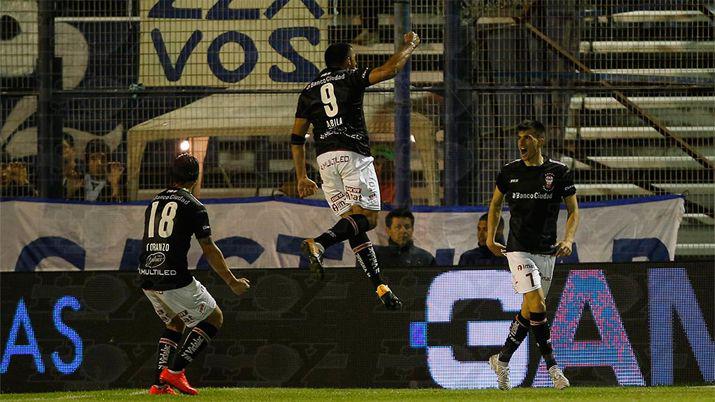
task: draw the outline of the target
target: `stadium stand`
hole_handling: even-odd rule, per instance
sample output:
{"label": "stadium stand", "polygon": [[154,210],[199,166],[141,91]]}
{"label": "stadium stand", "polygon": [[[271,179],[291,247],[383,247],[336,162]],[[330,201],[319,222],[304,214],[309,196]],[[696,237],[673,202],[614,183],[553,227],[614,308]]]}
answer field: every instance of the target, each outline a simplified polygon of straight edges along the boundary
{"label": "stadium stand", "polygon": [[[584,195],[647,195],[661,193],[685,194],[686,200],[686,214],[679,233],[677,255],[715,254],[715,239],[713,235],[713,217],[715,186],[712,167],[704,166],[629,112],[613,97],[574,96],[571,100],[569,125],[564,139],[574,148],[583,150],[576,158],[564,157],[563,162],[570,164],[579,171],[580,193]],[[654,82],[668,83],[711,82],[715,79],[715,47],[712,13],[705,9],[686,9],[673,3],[663,9],[647,10],[648,4],[640,6],[626,6],[619,10],[591,10],[595,13],[587,18],[585,34],[580,45],[581,60],[599,74],[618,80],[635,83]],[[681,93],[665,90],[643,90],[630,99],[644,110],[660,119],[669,130],[682,138],[712,164],[715,160],[715,125],[715,92],[707,91],[701,94]],[[598,174],[589,174],[589,170],[600,170]]]}

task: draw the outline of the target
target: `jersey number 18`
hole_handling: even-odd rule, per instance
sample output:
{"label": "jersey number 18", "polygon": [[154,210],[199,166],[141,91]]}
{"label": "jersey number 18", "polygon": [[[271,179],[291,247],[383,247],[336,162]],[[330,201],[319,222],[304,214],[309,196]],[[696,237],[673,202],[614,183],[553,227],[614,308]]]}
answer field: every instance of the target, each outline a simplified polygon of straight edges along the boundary
{"label": "jersey number 18", "polygon": [[[168,202],[162,210],[157,232],[160,237],[166,238],[172,235],[174,224],[174,219],[177,213],[178,205],[176,202]],[[154,237],[155,225],[155,218],[159,201],[152,202],[152,204],[148,226],[148,231],[147,235],[150,239]]]}

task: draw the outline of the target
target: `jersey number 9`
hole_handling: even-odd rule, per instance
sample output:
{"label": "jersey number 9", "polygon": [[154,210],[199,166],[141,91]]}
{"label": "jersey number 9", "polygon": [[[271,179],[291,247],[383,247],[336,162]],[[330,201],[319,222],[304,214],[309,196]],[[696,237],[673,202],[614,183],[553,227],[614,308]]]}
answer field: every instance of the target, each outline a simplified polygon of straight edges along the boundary
{"label": "jersey number 9", "polygon": [[334,87],[332,83],[326,83],[320,87],[321,99],[324,105],[324,109],[327,117],[333,117],[338,114],[338,106],[334,91]]}

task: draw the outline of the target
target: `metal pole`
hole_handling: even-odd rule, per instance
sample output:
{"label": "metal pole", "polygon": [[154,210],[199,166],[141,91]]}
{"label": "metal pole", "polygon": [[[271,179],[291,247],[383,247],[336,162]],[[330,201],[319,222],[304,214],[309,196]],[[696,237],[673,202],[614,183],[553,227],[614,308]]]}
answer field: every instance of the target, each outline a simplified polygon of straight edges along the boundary
{"label": "metal pole", "polygon": [[458,133],[459,125],[457,119],[459,104],[457,89],[458,71],[458,60],[457,60],[460,19],[459,20],[460,6],[458,0],[445,0],[444,47],[445,132],[444,140],[445,144],[444,161],[445,176],[444,189],[444,198],[446,206],[456,205],[459,199],[458,184],[459,179],[458,174],[459,150]]}
{"label": "metal pole", "polygon": [[61,62],[55,58],[55,45],[54,2],[50,0],[38,0],[38,58],[37,62],[38,80],[38,143],[37,166],[37,182],[40,196],[47,198],[62,198],[62,128],[61,119],[58,119],[58,112],[54,106],[58,100],[54,98],[55,87],[59,85],[61,89]]}
{"label": "metal pole", "polygon": [[[395,142],[394,146],[395,152],[395,202],[398,207],[407,207],[411,205],[411,140],[410,117],[411,112],[410,91],[410,76],[411,64],[409,60],[404,68],[395,78]],[[410,9],[410,0],[395,0],[394,7],[395,24],[394,29],[394,39],[396,50],[404,43],[403,35],[411,30]]]}

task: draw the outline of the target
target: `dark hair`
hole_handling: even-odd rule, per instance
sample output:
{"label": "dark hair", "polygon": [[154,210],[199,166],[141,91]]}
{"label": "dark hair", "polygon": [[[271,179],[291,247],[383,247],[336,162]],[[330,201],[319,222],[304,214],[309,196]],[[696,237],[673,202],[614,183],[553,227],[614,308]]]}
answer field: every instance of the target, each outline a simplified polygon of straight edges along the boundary
{"label": "dark hair", "polygon": [[385,222],[388,228],[391,227],[392,222],[393,218],[397,217],[402,218],[409,218],[414,226],[414,220],[415,220],[414,216],[411,211],[407,208],[398,208],[389,212],[385,219]]}
{"label": "dark hair", "polygon": [[[488,213],[483,213],[485,214],[481,215],[478,221],[488,221]],[[502,227],[504,226],[504,222],[503,217],[500,217],[499,223],[498,227]]]}
{"label": "dark hair", "polygon": [[88,164],[89,160],[90,154],[99,153],[104,153],[108,157],[110,153],[110,149],[103,139],[97,138],[88,142],[85,148],[85,160]]}
{"label": "dark hair", "polygon": [[172,179],[178,183],[187,183],[196,181],[198,179],[199,171],[199,164],[197,158],[188,153],[179,154],[174,161],[172,167]]}
{"label": "dark hair", "polygon": [[351,48],[352,48],[350,44],[346,43],[337,43],[329,46],[326,50],[324,55],[325,59],[326,67],[331,68],[342,67],[344,62],[349,56]]}
{"label": "dark hair", "polygon": [[517,127],[517,132],[527,131],[531,131],[535,133],[539,138],[544,138],[546,130],[544,125],[540,122],[536,120],[526,119],[521,122]]}

